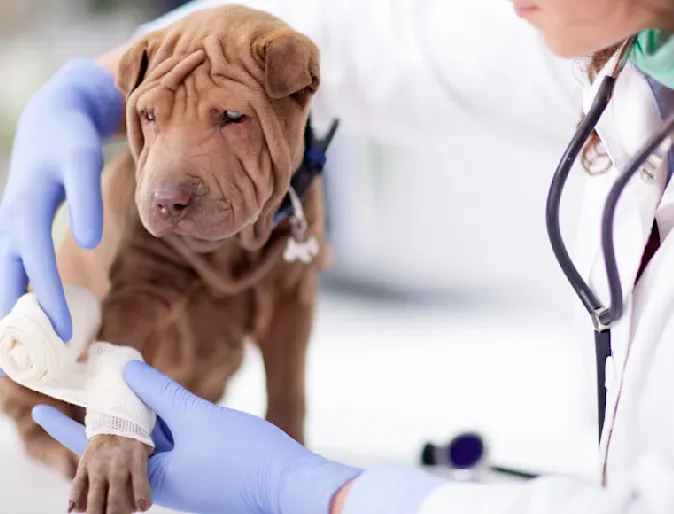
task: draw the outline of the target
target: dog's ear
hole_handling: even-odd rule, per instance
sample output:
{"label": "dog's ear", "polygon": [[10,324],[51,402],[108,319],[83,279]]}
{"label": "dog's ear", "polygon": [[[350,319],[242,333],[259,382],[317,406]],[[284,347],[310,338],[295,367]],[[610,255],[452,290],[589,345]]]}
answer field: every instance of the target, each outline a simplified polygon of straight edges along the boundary
{"label": "dog's ear", "polygon": [[144,78],[149,66],[149,44],[148,40],[141,40],[126,51],[122,57],[118,66],[117,81],[117,87],[123,91],[127,96],[137,88]]}
{"label": "dog's ear", "polygon": [[264,64],[264,85],[267,95],[272,98],[277,99],[299,94],[309,96],[317,92],[320,82],[320,55],[317,46],[307,37],[299,33],[291,31],[284,31],[279,34],[273,35],[259,42],[258,52]]}

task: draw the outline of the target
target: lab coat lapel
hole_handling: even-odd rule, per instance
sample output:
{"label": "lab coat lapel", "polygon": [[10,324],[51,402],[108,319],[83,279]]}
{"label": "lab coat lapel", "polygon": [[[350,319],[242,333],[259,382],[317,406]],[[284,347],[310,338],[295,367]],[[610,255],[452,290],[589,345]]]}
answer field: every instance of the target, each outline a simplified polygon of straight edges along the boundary
{"label": "lab coat lapel", "polygon": [[[620,172],[625,169],[630,159],[646,140],[660,126],[660,119],[652,93],[646,80],[628,62],[617,79],[613,98],[596,127],[604,149],[613,164],[607,171],[585,176],[576,252],[578,270],[604,305],[608,305],[610,299],[601,244],[601,223],[606,198]],[[623,192],[617,206],[614,224],[615,253],[622,285],[624,316],[616,326],[616,335],[629,335],[630,317],[628,298],[632,290],[666,180],[666,171],[661,164],[661,159],[656,157],[647,163],[630,181]],[[602,71],[592,85],[586,88],[583,99],[585,113],[589,109],[600,82],[606,74],[611,72],[615,63],[615,57]],[[624,349],[619,346],[613,350],[620,355]]]}
{"label": "lab coat lapel", "polygon": [[674,226],[674,186],[671,180],[661,199],[656,216],[660,233],[661,240],[668,236]]}

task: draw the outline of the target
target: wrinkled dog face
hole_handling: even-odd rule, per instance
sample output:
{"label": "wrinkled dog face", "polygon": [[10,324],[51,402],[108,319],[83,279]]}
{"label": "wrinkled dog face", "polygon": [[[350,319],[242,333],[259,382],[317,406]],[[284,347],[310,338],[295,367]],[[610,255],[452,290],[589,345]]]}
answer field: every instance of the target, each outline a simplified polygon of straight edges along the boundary
{"label": "wrinkled dog face", "polygon": [[312,42],[269,14],[237,6],[229,6],[196,12],[167,29],[149,34],[124,55],[119,69],[118,84],[127,95],[127,127],[131,149],[137,162],[135,202],[143,225],[154,236],[161,237],[172,233],[207,241],[218,241],[238,233],[264,218],[269,220],[288,189],[291,174],[300,162],[303,150],[303,131],[310,99],[318,86],[319,52]]}

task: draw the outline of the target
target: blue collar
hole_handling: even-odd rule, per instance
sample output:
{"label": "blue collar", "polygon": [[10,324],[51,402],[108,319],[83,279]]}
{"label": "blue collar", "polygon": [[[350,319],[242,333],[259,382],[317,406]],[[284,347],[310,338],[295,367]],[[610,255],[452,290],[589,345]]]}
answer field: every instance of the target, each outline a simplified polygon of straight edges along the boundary
{"label": "blue collar", "polygon": [[[339,120],[334,120],[325,138],[321,139],[316,138],[311,123],[311,118],[309,118],[305,127],[304,142],[305,149],[303,161],[291,179],[291,186],[300,200],[304,198],[304,196],[310,188],[314,179],[322,173],[326,162],[326,153],[329,146],[333,139],[339,124]],[[293,214],[294,209],[290,198],[290,194],[286,194],[279,209],[275,215],[273,221],[274,227]]]}

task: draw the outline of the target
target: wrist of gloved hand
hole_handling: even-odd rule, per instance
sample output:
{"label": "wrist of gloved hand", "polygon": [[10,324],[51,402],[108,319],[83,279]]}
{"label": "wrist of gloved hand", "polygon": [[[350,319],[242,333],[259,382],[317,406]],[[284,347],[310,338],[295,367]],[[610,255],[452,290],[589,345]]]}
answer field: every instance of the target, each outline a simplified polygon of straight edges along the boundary
{"label": "wrist of gloved hand", "polygon": [[294,462],[283,475],[279,489],[278,500],[278,508],[274,510],[275,514],[329,514],[333,499],[338,491],[346,484],[361,474],[363,470],[328,460],[318,455],[312,454],[305,459]]}
{"label": "wrist of gloved hand", "polygon": [[19,121],[17,132],[21,129],[21,124],[27,122],[32,123],[36,112],[51,112],[55,110],[69,109],[84,113],[94,122],[99,136],[103,139],[112,136],[121,124],[123,112],[123,103],[121,93],[115,83],[115,77],[93,60],[81,58],[76,58],[68,61],[55,73],[43,87],[28,103]]}

